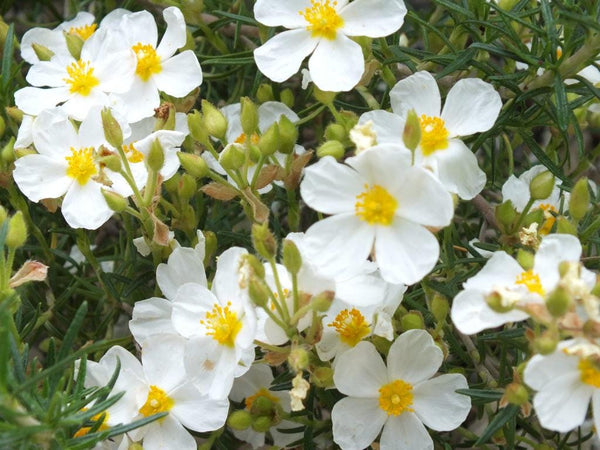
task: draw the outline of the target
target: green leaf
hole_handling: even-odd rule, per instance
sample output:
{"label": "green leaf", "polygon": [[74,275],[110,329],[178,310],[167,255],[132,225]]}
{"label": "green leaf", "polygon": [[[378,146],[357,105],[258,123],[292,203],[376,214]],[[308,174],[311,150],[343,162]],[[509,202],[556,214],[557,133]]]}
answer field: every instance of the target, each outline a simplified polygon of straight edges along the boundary
{"label": "green leaf", "polygon": [[485,444],[494,434],[497,431],[501,428],[511,420],[518,414],[520,407],[516,405],[509,405],[499,411],[489,424],[478,440],[473,444],[476,446]]}
{"label": "green leaf", "polygon": [[2,85],[5,90],[12,78],[11,75],[11,71],[13,59],[14,33],[14,24],[11,23],[8,29],[4,44],[2,62]]}

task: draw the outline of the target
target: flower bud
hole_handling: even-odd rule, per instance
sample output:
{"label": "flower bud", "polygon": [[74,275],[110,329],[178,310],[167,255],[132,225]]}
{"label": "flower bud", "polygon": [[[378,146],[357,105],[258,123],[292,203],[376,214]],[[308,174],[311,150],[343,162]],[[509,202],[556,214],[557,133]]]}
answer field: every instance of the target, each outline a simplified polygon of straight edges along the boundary
{"label": "flower bud", "polygon": [[517,216],[517,213],[510,199],[498,205],[495,209],[495,217],[498,223],[501,227],[504,232],[510,232],[513,226],[515,220]]}
{"label": "flower bud", "polygon": [[54,56],[54,52],[52,51],[48,48],[40,44],[36,43],[32,43],[32,48],[36,55],[40,61],[48,61]]}
{"label": "flower bud", "polygon": [[407,331],[413,329],[425,329],[425,324],[422,316],[420,312],[416,311],[410,311],[401,318],[400,324],[403,331]]}
{"label": "flower bud", "polygon": [[14,154],[16,159],[29,155],[34,155],[38,153],[30,147],[25,147],[27,148],[20,148],[14,149]]}
{"label": "flower bud", "polygon": [[448,300],[443,295],[435,294],[432,299],[430,306],[430,310],[434,316],[437,322],[443,324],[447,317],[449,310],[449,304]]}
{"label": "flower bud", "polygon": [[81,50],[85,41],[80,37],[78,35],[65,32],[63,32],[66,42],[67,47],[69,52],[76,61],[80,59]]}
{"label": "flower bud", "polygon": [[185,172],[181,177],[181,178],[178,184],[178,188],[177,192],[179,197],[185,202],[186,202],[194,196],[197,191],[197,184],[195,178]]}
{"label": "flower bud", "polygon": [[295,243],[288,239],[283,240],[283,263],[289,273],[293,275],[297,275],[301,268],[302,264],[302,258],[300,253]]}
{"label": "flower bud", "polygon": [[228,124],[226,119],[222,112],[209,102],[206,100],[202,100],[202,111],[203,115],[202,117],[204,126],[210,135],[220,140],[224,140],[226,133]]}
{"label": "flower bud", "polygon": [[2,161],[8,164],[12,163],[15,159],[15,152],[14,148],[15,138],[16,137],[12,136],[7,143],[3,148],[0,154]]}
{"label": "flower bud", "polygon": [[326,388],[334,386],[333,377],[333,369],[329,367],[324,366],[322,367],[317,367],[311,371],[311,380],[317,387]]}
{"label": "flower bud", "polygon": [[124,211],[128,205],[128,201],[122,196],[116,192],[103,189],[101,189],[102,194],[107,204],[111,210],[120,213]]}
{"label": "flower bud", "polygon": [[271,418],[266,416],[259,416],[253,420],[252,425],[251,424],[252,430],[253,430],[260,433],[264,433],[268,431],[271,427],[272,421],[271,423]]}
{"label": "flower bud", "polygon": [[513,382],[508,385],[505,390],[504,397],[509,403],[515,405],[519,406],[527,403],[529,399],[529,395],[527,390],[521,383]]}
{"label": "flower bud", "polygon": [[226,146],[220,154],[219,158],[219,162],[225,170],[236,170],[243,166],[245,162],[245,153],[242,145],[233,143]]}
{"label": "flower bud", "polygon": [[533,268],[534,261],[534,257],[533,253],[530,252],[521,248],[521,249],[518,250],[517,254],[517,258],[516,258],[518,262],[525,271],[529,270]]}
{"label": "flower bud", "polygon": [[268,304],[271,294],[268,288],[263,281],[254,276],[250,278],[248,285],[248,294],[251,300],[256,306],[264,308],[268,307]]}
{"label": "flower bud", "polygon": [[111,171],[118,172],[121,170],[122,164],[121,159],[118,155],[114,154],[109,154],[98,158],[98,162],[99,162]]}
{"label": "flower bud", "polygon": [[546,299],[546,307],[552,316],[557,317],[562,317],[570,308],[572,304],[572,299],[568,292],[563,288],[563,287],[559,286],[555,289],[554,289]]}
{"label": "flower bud", "polygon": [[273,123],[261,136],[258,143],[258,147],[263,156],[268,156],[273,155],[277,151],[279,147],[279,126],[277,123]]}
{"label": "flower bud", "polygon": [[344,155],[345,149],[342,143],[336,140],[330,140],[322,144],[317,150],[317,155],[320,159],[326,156],[332,156],[337,160],[341,159]]}
{"label": "flower bud", "polygon": [[8,117],[9,117],[17,123],[19,124],[22,122],[24,113],[18,108],[15,106],[8,106],[10,107],[5,107],[5,111]]}
{"label": "flower bud", "polygon": [[544,332],[539,336],[534,339],[532,344],[534,352],[543,355],[547,355],[553,353],[556,349],[558,342],[557,337],[550,333]]}
{"label": "flower bud", "polygon": [[27,238],[27,229],[24,217],[22,211],[17,211],[12,217],[9,221],[9,226],[5,241],[5,243],[8,248],[15,249],[20,247],[26,242]]}
{"label": "flower bud", "polygon": [[577,227],[573,223],[563,216],[559,216],[556,220],[556,232],[562,234],[569,234],[577,236]]}
{"label": "flower bud", "polygon": [[155,139],[151,145],[148,155],[146,159],[146,163],[149,169],[157,172],[163,167],[164,163],[164,151],[160,142],[158,139]]}
{"label": "flower bud", "polygon": [[241,105],[240,120],[242,127],[243,131],[247,136],[251,136],[255,133],[258,128],[259,119],[258,116],[258,111],[256,105],[247,97],[241,97]]}
{"label": "flower bud", "polygon": [[289,154],[293,152],[298,138],[298,129],[287,116],[282,115],[279,121],[279,151],[285,154]]}
{"label": "flower bud", "polygon": [[209,168],[205,160],[201,157],[197,155],[189,153],[182,152],[178,152],[177,155],[180,161],[181,165],[187,173],[196,178],[202,178],[208,175],[209,171]]}
{"label": "flower bud", "polygon": [[291,351],[288,357],[288,362],[290,366],[295,372],[299,372],[303,370],[308,367],[310,361],[309,354],[304,348],[300,347],[294,347]]}
{"label": "flower bud", "polygon": [[326,139],[330,141],[335,140],[342,142],[348,138],[348,134],[346,130],[342,125],[335,123],[331,123],[326,127],[324,135]]}
{"label": "flower bud", "polygon": [[241,256],[241,261],[242,259],[243,264],[248,265],[251,269],[254,275],[263,280],[265,275],[265,270],[264,266],[255,255],[248,253]]}
{"label": "flower bud", "polygon": [[198,110],[194,110],[194,111],[187,114],[187,118],[188,128],[193,139],[199,142],[203,143],[208,141],[209,130],[208,132],[205,118],[202,115]]}
{"label": "flower bud", "polygon": [[419,144],[421,139],[421,129],[419,119],[414,109],[408,110],[405,126],[403,132],[403,142],[406,147],[411,151],[415,150]]}
{"label": "flower bud", "polygon": [[311,307],[314,311],[319,312],[327,312],[329,309],[335,297],[335,292],[331,291],[324,291],[314,296],[311,300]]}
{"label": "flower bud", "polygon": [[140,443],[134,442],[128,446],[127,450],[144,450],[142,445]]}
{"label": "flower bud", "polygon": [[164,181],[163,186],[169,194],[174,195],[176,195],[180,178],[182,176],[178,173],[175,173],[172,177],[167,180]]}
{"label": "flower bud", "polygon": [[327,105],[332,103],[338,93],[334,92],[324,91],[320,89],[315,85],[313,91],[313,97],[318,101],[323,104]]}
{"label": "flower bud", "polygon": [[590,196],[588,186],[588,179],[584,177],[577,181],[571,192],[569,203],[569,211],[570,215],[574,220],[578,221],[582,219],[588,211],[590,202]]}
{"label": "flower bud", "polygon": [[269,229],[267,223],[261,224],[253,224],[251,233],[253,245],[259,255],[268,260],[274,258],[277,252],[277,244],[273,235]]}
{"label": "flower bud", "polygon": [[256,93],[256,97],[259,103],[264,103],[269,101],[273,101],[274,99],[273,89],[271,85],[266,83],[263,83],[259,85],[259,86]]}
{"label": "flower bud", "polygon": [[529,188],[531,198],[535,200],[540,200],[548,198],[551,194],[555,184],[555,179],[554,175],[550,172],[546,170],[535,176],[530,183]]}
{"label": "flower bud", "polygon": [[239,430],[240,431],[245,430],[251,426],[252,422],[252,415],[248,411],[244,410],[236,410],[231,413],[228,418],[227,421],[228,426],[235,430]]}
{"label": "flower bud", "polygon": [[102,123],[105,137],[108,143],[115,148],[120,148],[123,144],[123,135],[122,130],[119,124],[112,114],[110,108],[102,108],[101,113]]}
{"label": "flower bud", "polygon": [[288,107],[293,108],[295,101],[295,97],[292,90],[290,88],[286,88],[281,91],[280,96],[280,101]]}
{"label": "flower bud", "polygon": [[504,313],[508,312],[512,310],[514,306],[512,303],[506,304],[503,299],[502,295],[497,291],[493,291],[485,297],[486,302],[490,308],[494,311],[498,313]]}

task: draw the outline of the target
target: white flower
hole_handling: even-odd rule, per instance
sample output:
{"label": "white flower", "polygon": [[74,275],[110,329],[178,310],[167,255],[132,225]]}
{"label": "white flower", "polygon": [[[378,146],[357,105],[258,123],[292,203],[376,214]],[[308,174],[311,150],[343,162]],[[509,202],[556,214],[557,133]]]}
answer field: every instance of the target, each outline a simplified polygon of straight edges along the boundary
{"label": "white flower", "polygon": [[[570,340],[562,342],[554,353],[545,356],[536,355],[531,358],[524,371],[524,382],[537,391],[533,400],[533,405],[541,425],[546,429],[562,432],[567,432],[583,424],[585,420],[590,400],[592,401],[595,428],[600,430],[600,372],[600,367],[598,363],[598,345],[585,341]],[[591,356],[584,355],[577,347],[594,349]]]}
{"label": "white flower", "polygon": [[136,65],[135,53],[126,47],[116,33],[109,33],[107,29],[95,33],[83,44],[80,57],[77,61],[69,54],[57,54],[51,60],[38,62],[31,67],[25,79],[34,86],[48,86],[48,88],[34,87],[25,87],[15,92],[15,103],[25,114],[38,115],[44,110],[62,103],[61,107],[74,119],[83,120],[91,108],[96,105],[109,106],[111,102],[108,94],[126,92],[132,84]]}
{"label": "white flower", "polygon": [[202,72],[198,61],[192,50],[186,50],[176,55],[176,51],[186,44],[186,27],[183,15],[177,7],[168,7],[162,13],[168,27],[159,45],[157,28],[153,15],[146,11],[127,14],[122,17],[120,23],[113,23],[113,27],[122,33],[123,44],[131,48],[137,58],[134,78],[130,88],[117,94],[117,103],[123,110],[128,120],[132,123],[153,115],[160,103],[159,90],[173,97],[184,97],[202,83]]}
{"label": "white flower", "polygon": [[[59,109],[53,109],[42,112],[36,120],[32,134],[34,143],[38,154],[30,154],[18,159],[15,163],[14,178],[19,188],[31,201],[36,202],[46,198],[58,198],[64,195],[61,209],[63,215],[70,227],[77,228],[96,229],[112,217],[113,211],[108,207],[100,189],[112,190],[124,196],[132,195],[131,189],[122,176],[105,168],[101,168],[97,161],[97,151],[101,145],[109,146],[105,139],[99,109],[95,107],[83,121],[77,130],[69,120],[65,113]],[[125,122],[120,125],[126,135],[130,132]]]}
{"label": "white flower", "polygon": [[439,255],[439,245],[436,238],[425,226],[443,227],[449,224],[453,215],[453,203],[449,194],[431,173],[419,167],[411,166],[410,155],[391,148],[375,147],[346,160],[347,165],[336,162],[333,157],[326,157],[305,170],[305,177],[301,184],[301,194],[304,201],[312,208],[331,216],[311,226],[306,233],[306,242],[311,258],[322,271],[325,266],[329,272],[345,272],[363,264],[374,248],[374,258],[385,280],[392,283],[412,284],[420,280],[434,267]]}
{"label": "white flower", "polygon": [[255,61],[260,71],[273,81],[282,82],[297,73],[304,58],[312,53],[308,63],[311,78],[317,87],[326,91],[348,91],[358,83],[364,71],[364,61],[361,46],[349,38],[353,36],[383,37],[395,32],[402,26],[406,10],[403,0],[357,0],[350,2],[343,0],[332,1],[328,0],[258,0],[254,7],[254,14],[257,21],[267,26],[273,27],[282,26],[291,30],[279,34],[254,51]]}
{"label": "white flower", "polygon": [[421,141],[415,152],[415,164],[423,166],[431,170],[449,192],[456,193],[463,199],[471,199],[483,189],[486,179],[485,173],[479,168],[477,160],[472,151],[462,142],[461,137],[489,130],[493,125],[502,106],[500,96],[491,85],[478,79],[472,78],[459,80],[451,89],[447,96],[442,110],[438,84],[430,73],[422,71],[414,74],[397,83],[390,93],[393,114],[382,110],[371,111],[362,115],[358,123],[363,125],[372,120],[377,144],[394,144],[403,148],[402,134],[404,129],[407,114],[412,108],[418,116],[421,130]]}
{"label": "white flower", "polygon": [[423,424],[436,431],[448,431],[457,428],[466,418],[471,406],[470,398],[454,391],[468,388],[465,376],[458,374],[446,374],[431,378],[438,370],[443,360],[443,354],[425,330],[410,330],[399,336],[390,348],[387,358],[387,367],[372,343],[360,342],[357,346],[338,356],[334,372],[334,382],[337,389],[347,396],[335,404],[332,411],[334,441],[344,450],[363,449],[372,444],[383,428],[380,440],[381,450],[404,449],[433,449],[433,442]]}

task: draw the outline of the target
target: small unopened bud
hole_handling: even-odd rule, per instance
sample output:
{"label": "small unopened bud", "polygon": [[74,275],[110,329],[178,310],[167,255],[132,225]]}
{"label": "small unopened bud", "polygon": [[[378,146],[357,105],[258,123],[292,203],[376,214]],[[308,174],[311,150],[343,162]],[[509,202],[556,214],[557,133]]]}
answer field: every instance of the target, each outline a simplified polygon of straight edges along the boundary
{"label": "small unopened bud", "polygon": [[248,155],[251,161],[255,163],[257,163],[259,160],[262,154],[260,149],[257,145],[253,144],[247,144]]}
{"label": "small unopened bud", "polygon": [[10,106],[5,108],[5,111],[7,115],[17,123],[19,124],[22,122],[24,113],[18,108],[15,106]]}
{"label": "small unopened bud", "polygon": [[115,148],[121,148],[123,141],[123,135],[122,130],[119,124],[112,114],[111,110],[108,108],[102,108],[101,113],[102,123],[105,137],[108,143]]}
{"label": "small unopened bud", "polygon": [[551,194],[555,184],[555,178],[553,174],[548,171],[544,171],[534,177],[530,183],[529,188],[531,198],[535,200],[540,200],[548,198]]}
{"label": "small unopened bud", "polygon": [[259,278],[264,279],[265,274],[265,270],[264,266],[255,255],[249,253],[241,256],[242,263],[249,266],[254,274]]}
{"label": "small unopened bud", "polygon": [[588,179],[584,176],[576,183],[571,192],[569,203],[569,211],[570,215],[574,220],[578,221],[582,219],[588,211],[590,203],[590,196],[588,186]]}
{"label": "small unopened bud", "polygon": [[344,146],[341,142],[334,140],[330,140],[332,141],[327,141],[320,146],[317,150],[317,157],[322,158],[326,156],[332,156],[336,159],[340,159],[344,156],[345,150]]}
{"label": "small unopened bud", "polygon": [[525,271],[532,269],[534,262],[534,257],[533,253],[530,252],[521,248],[521,249],[518,250],[517,255],[517,261]]}
{"label": "small unopened bud", "polygon": [[180,161],[181,165],[187,173],[196,178],[202,178],[208,175],[209,171],[209,168],[205,160],[201,157],[197,155],[189,153],[182,152],[178,152],[177,155]]}
{"label": "small unopened bud", "polygon": [[81,52],[84,42],[82,38],[75,34],[64,32],[67,48],[72,57],[76,60],[80,59]]}
{"label": "small unopened bud", "polygon": [[498,223],[502,228],[505,233],[510,231],[517,216],[517,213],[513,205],[511,200],[507,200],[496,207],[495,212],[495,216]]}
{"label": "small unopened bud", "polygon": [[309,359],[309,354],[303,347],[297,347],[292,349],[288,357],[288,362],[291,368],[296,372],[301,371],[308,367],[310,358]]}
{"label": "small unopened bud", "polygon": [[151,145],[148,155],[146,159],[146,163],[149,169],[157,172],[163,167],[164,163],[164,151],[162,146],[159,140],[155,139]]}
{"label": "small unopened bud", "polygon": [[490,308],[494,311],[498,313],[505,313],[510,311],[514,308],[514,304],[505,302],[502,296],[499,292],[493,291],[485,297],[486,302]]}
{"label": "small unopened bud", "polygon": [[199,142],[203,143],[208,141],[209,132],[206,125],[206,121],[198,110],[195,110],[187,114],[187,118],[188,128],[193,139]]}
{"label": "small unopened bud", "polygon": [[280,94],[280,101],[284,104],[290,108],[294,108],[293,107],[295,103],[295,97],[292,90],[289,88],[285,88],[287,89],[282,90]]}
{"label": "small unopened bud", "polygon": [[403,143],[409,150],[414,151],[420,143],[421,139],[421,131],[419,119],[414,109],[411,109],[407,115],[405,126],[403,132]]}
{"label": "small unopened bud", "polygon": [[12,217],[9,221],[9,228],[6,237],[5,243],[8,248],[15,249],[21,247],[25,243],[27,239],[27,229],[24,217],[22,211],[17,211]]}
{"label": "small unopened bud", "polygon": [[431,301],[430,309],[435,318],[438,323],[444,323],[448,314],[449,310],[449,304],[448,300],[443,295],[435,294]]}
{"label": "small unopened bud", "polygon": [[261,153],[265,156],[269,156],[273,154],[278,150],[280,137],[279,136],[279,126],[277,123],[273,123],[262,135],[259,140],[258,145]]}
{"label": "small unopened bud", "polygon": [[546,307],[552,316],[556,317],[560,317],[564,315],[570,308],[573,302],[571,297],[567,291],[563,287],[559,286],[555,289],[554,289],[546,299]]}
{"label": "small unopened bud", "polygon": [[334,92],[324,91],[320,89],[315,85],[313,91],[313,95],[316,100],[323,104],[327,105],[332,103],[338,93]]}
{"label": "small unopened bud", "polygon": [[273,401],[266,396],[262,395],[256,397],[253,402],[250,410],[251,414],[259,416],[268,416],[272,415],[274,407]]}
{"label": "small unopened bud", "polygon": [[102,163],[105,167],[112,171],[117,172],[121,171],[122,163],[121,158],[115,154],[110,154],[105,156],[98,158],[98,162]]}
{"label": "small unopened bud", "polygon": [[27,148],[20,148],[14,149],[14,153],[17,160],[18,159],[28,155],[34,155],[38,153],[35,150],[30,147],[25,147]]}
{"label": "small unopened bud", "polygon": [[195,178],[190,175],[186,173],[182,175],[178,185],[178,188],[177,192],[180,198],[185,202],[186,202],[194,196],[197,191],[197,184]]}
{"label": "small unopened bud", "polygon": [[259,103],[263,103],[274,100],[273,87],[269,84],[263,83],[261,84],[260,84],[257,90],[256,97]]}
{"label": "small unopened bud", "polygon": [[329,367],[318,367],[313,369],[311,373],[311,381],[318,387],[325,388],[332,387],[334,383],[333,382],[333,369]]}
{"label": "small unopened bud", "polygon": [[245,430],[251,426],[252,422],[252,415],[248,411],[244,410],[236,410],[231,413],[228,418],[227,421],[228,426],[235,430],[239,430],[240,431]]}
{"label": "small unopened bud", "polygon": [[236,170],[240,168],[244,164],[245,160],[245,153],[242,145],[233,143],[226,146],[220,154],[219,158],[219,162],[225,170]]}
{"label": "small unopened bud", "polygon": [[575,224],[574,224],[565,217],[561,216],[556,219],[556,232],[562,234],[569,234],[577,236],[577,228]]}
{"label": "small unopened bud", "polygon": [[311,300],[311,307],[314,311],[319,312],[327,312],[329,309],[335,297],[335,292],[331,291],[324,291],[314,296]]}
{"label": "small unopened bud", "polygon": [[264,308],[267,307],[270,297],[271,293],[268,288],[263,281],[255,277],[251,277],[248,286],[248,294],[251,300],[256,306]]}
{"label": "small unopened bud", "polygon": [[256,105],[247,97],[242,97],[240,101],[241,103],[240,121],[242,126],[243,131],[247,136],[251,136],[255,133],[258,128],[259,119],[258,116],[258,111]]}
{"label": "small unopened bud", "polygon": [[119,213],[125,210],[128,205],[128,201],[124,197],[117,193],[112,191],[104,190],[106,189],[101,189],[104,198],[107,204],[112,211]]}
{"label": "small unopened bud", "polygon": [[331,123],[326,127],[324,135],[326,139],[330,141],[332,140],[343,141],[347,139],[348,135],[346,129],[342,125],[335,123]]}
{"label": "small unopened bud", "polygon": [[202,106],[203,120],[204,126],[210,135],[220,140],[224,140],[226,133],[228,124],[226,119],[222,112],[209,102],[206,100],[202,100]]}
{"label": "small unopened bud", "polygon": [[547,355],[552,353],[555,351],[558,344],[558,338],[551,333],[545,332],[539,336],[535,338],[532,344],[534,352],[543,355]]}
{"label": "small unopened bud", "polygon": [[289,154],[293,152],[298,138],[298,129],[287,116],[281,116],[279,123],[279,151],[285,154]]}
{"label": "small unopened bud", "polygon": [[283,240],[283,263],[289,273],[293,275],[297,275],[300,270],[302,266],[302,258],[300,253],[295,243],[288,239]]}
{"label": "small unopened bud", "polygon": [[519,406],[527,403],[529,399],[529,395],[527,390],[521,383],[513,382],[508,385],[505,390],[504,397],[508,403]]}
{"label": "small unopened bud", "polygon": [[52,51],[48,48],[47,47],[37,43],[32,43],[32,48],[36,55],[40,61],[48,61],[54,56],[54,52]]}
{"label": "small unopened bud", "polygon": [[128,446],[127,450],[144,450],[143,446],[139,443],[135,442]]}
{"label": "small unopened bud", "polygon": [[252,239],[253,245],[259,255],[268,260],[274,258],[277,252],[277,244],[275,239],[267,224],[263,223],[264,224],[252,224]]}
{"label": "small unopened bud", "polygon": [[177,193],[178,186],[181,175],[179,173],[175,173],[172,177],[167,180],[164,181],[163,186],[169,194],[174,195]]}
{"label": "small unopened bud", "polygon": [[407,331],[413,329],[425,329],[425,325],[424,320],[420,312],[416,311],[411,311],[404,315],[401,319],[400,324],[403,331]]}
{"label": "small unopened bud", "polygon": [[8,163],[10,163],[14,161],[16,156],[14,148],[15,138],[13,135],[2,149],[0,156],[3,162]]}
{"label": "small unopened bud", "polygon": [[251,426],[253,430],[259,433],[264,433],[268,431],[271,427],[272,423],[271,418],[266,416],[259,416],[254,419]]}

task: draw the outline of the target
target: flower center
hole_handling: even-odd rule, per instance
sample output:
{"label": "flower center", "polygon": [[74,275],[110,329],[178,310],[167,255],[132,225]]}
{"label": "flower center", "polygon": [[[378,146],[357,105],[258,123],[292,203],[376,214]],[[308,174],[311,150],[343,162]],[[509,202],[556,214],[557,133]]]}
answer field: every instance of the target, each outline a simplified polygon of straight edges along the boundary
{"label": "flower center", "polygon": [[146,417],[156,414],[164,412],[168,412],[174,405],[174,401],[167,395],[165,391],[154,385],[151,385],[145,404],[139,409],[139,413],[140,413]]}
{"label": "flower center", "polygon": [[257,399],[262,397],[266,398],[272,402],[277,403],[279,402],[279,398],[270,393],[266,388],[262,387],[253,395],[246,398],[245,401],[245,406],[247,410],[251,410],[252,406]]}
{"label": "flower center", "polygon": [[[248,140],[248,136],[244,133],[242,133],[235,139],[234,143],[239,144],[245,144]],[[260,138],[259,137],[256,133],[253,133],[250,137],[250,143],[255,145],[258,144]]]}
{"label": "flower center", "polygon": [[358,217],[372,225],[384,225],[388,226],[392,223],[398,204],[396,199],[384,188],[378,185],[365,185],[365,191],[357,196],[356,195],[355,213]]}
{"label": "flower center", "polygon": [[333,327],[339,335],[341,341],[350,346],[353,347],[365,337],[368,336],[371,331],[363,315],[357,309],[353,308],[351,310],[345,309],[340,312],[332,323],[328,324],[329,327]]}
{"label": "flower center", "polygon": [[230,347],[234,347],[235,339],[242,327],[242,323],[238,318],[236,312],[230,310],[231,302],[228,302],[224,308],[218,304],[214,305],[213,310],[206,313],[206,319],[199,322],[207,328],[206,335],[208,336],[212,336],[214,340],[223,345]]}
{"label": "flower center", "polygon": [[313,38],[318,38],[322,37],[331,40],[335,39],[337,29],[343,26],[344,22],[342,18],[338,14],[335,8],[337,1],[330,2],[330,0],[320,1],[311,0],[311,7],[307,7],[304,11],[299,11],[299,14],[303,16],[308,23],[307,30],[310,31]]}
{"label": "flower center", "polygon": [[99,80],[94,76],[93,72],[94,70],[88,61],[82,61],[81,59],[70,64],[66,69],[68,77],[63,79],[70,87],[70,93],[85,96],[89,95],[92,89],[99,84]]}
{"label": "flower center", "polygon": [[540,204],[539,209],[543,210],[545,219],[543,225],[538,232],[542,235],[546,235],[549,234],[556,220],[556,218],[552,213],[558,214],[558,210],[554,206],[550,204]]}
{"label": "flower center", "polygon": [[419,120],[421,131],[421,137],[420,146],[424,156],[428,156],[436,151],[446,149],[448,146],[448,137],[449,133],[445,126],[444,120],[439,117],[433,117],[422,114]]}
{"label": "flower center", "polygon": [[142,161],[143,161],[144,157],[143,153],[142,153],[134,147],[133,143],[129,143],[131,144],[124,144],[122,147],[127,159],[130,163],[138,163]]}
{"label": "flower center", "polygon": [[80,26],[81,27],[72,27],[68,29],[68,34],[75,35],[79,37],[84,41],[85,41],[94,33],[97,28],[97,24],[93,23],[92,24]]}
{"label": "flower center", "polygon": [[76,150],[71,146],[71,155],[64,157],[68,164],[66,175],[74,179],[81,185],[85,185],[93,175],[97,174],[97,168],[93,158],[93,147],[84,148]]}
{"label": "flower center", "polygon": [[540,280],[539,275],[530,270],[523,272],[517,276],[515,283],[525,285],[529,292],[539,294],[537,295],[543,296],[545,295],[545,291],[542,286]]}
{"label": "flower center", "polygon": [[410,407],[413,402],[412,385],[400,379],[398,379],[381,387],[379,390],[379,404],[381,409],[385,411],[389,415],[397,416],[406,411],[415,411]]}
{"label": "flower center", "polygon": [[160,73],[162,69],[160,56],[158,56],[154,47],[148,44],[144,44],[138,42],[132,48],[136,55],[137,59],[136,73],[143,81],[147,81],[154,74]]}
{"label": "flower center", "polygon": [[[106,423],[109,417],[109,413],[105,411],[95,415],[90,418],[90,421],[94,422],[98,422],[102,417],[102,421],[97,431],[104,431],[110,428]],[[88,434],[93,427],[81,427],[73,436],[73,438],[76,438],[84,436]],[[83,408],[82,412],[88,409],[87,408]]]}
{"label": "flower center", "polygon": [[600,389],[600,367],[589,359],[581,359],[578,365],[581,381],[587,384],[595,387]]}

